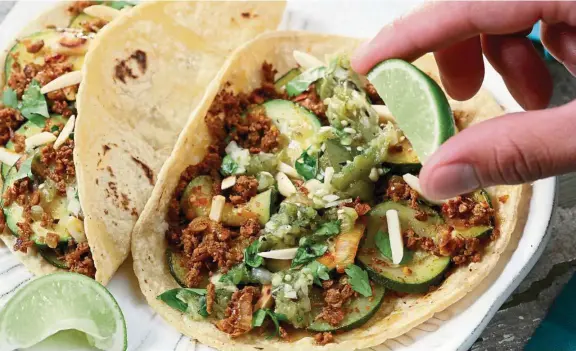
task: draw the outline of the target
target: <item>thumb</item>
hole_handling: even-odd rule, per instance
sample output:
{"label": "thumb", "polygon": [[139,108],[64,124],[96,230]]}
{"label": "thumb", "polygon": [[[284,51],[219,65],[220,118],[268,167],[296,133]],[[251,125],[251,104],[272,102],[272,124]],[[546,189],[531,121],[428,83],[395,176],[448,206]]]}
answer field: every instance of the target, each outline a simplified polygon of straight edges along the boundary
{"label": "thumb", "polygon": [[445,199],[480,188],[494,185],[523,183],[576,170],[576,138],[574,134],[576,127],[576,101],[560,107],[537,111],[511,114],[483,122],[466,129],[450,139],[433,154],[423,168],[420,174],[421,184],[424,194],[432,199]]}

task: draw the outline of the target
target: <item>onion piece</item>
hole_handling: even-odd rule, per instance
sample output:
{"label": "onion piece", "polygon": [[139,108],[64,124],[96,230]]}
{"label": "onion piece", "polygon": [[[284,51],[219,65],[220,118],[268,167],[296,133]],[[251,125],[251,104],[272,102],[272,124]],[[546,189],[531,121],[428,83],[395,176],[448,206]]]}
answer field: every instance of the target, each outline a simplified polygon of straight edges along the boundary
{"label": "onion piece", "polygon": [[104,5],[93,5],[84,9],[83,12],[89,16],[96,17],[105,21],[109,22],[121,15],[121,11]]}
{"label": "onion piece", "polygon": [[296,61],[302,68],[306,70],[322,66],[325,66],[325,63],[311,54],[296,50],[293,51],[293,56]]}
{"label": "onion piece", "polygon": [[41,88],[41,94],[45,94],[71,86],[81,83],[82,79],[82,71],[72,71],[61,76],[53,80]]}
{"label": "onion piece", "polygon": [[282,249],[263,252],[258,253],[258,255],[265,258],[274,259],[285,260],[289,260],[293,259],[296,255],[298,248],[290,248],[286,249]]}
{"label": "onion piece", "polygon": [[213,197],[212,202],[210,213],[209,212],[209,217],[212,221],[219,222],[221,221],[222,214],[224,209],[225,203],[226,200],[224,196],[220,195],[218,195]]}
{"label": "onion piece", "polygon": [[74,239],[77,243],[80,243],[88,241],[87,240],[84,230],[84,226],[82,221],[76,217],[70,216],[66,224],[66,228],[69,233]]}
{"label": "onion piece", "polygon": [[0,147],[0,162],[1,162],[11,167],[24,155],[16,153],[3,147]]}
{"label": "onion piece", "polygon": [[71,116],[60,133],[53,146],[55,150],[59,148],[59,147],[63,145],[73,131],[75,126],[75,116]]}
{"label": "onion piece", "polygon": [[55,135],[49,132],[41,132],[41,133],[30,136],[31,137],[25,139],[25,149],[28,151],[40,146],[54,142],[57,139]]}
{"label": "onion piece", "polygon": [[234,175],[223,179],[221,183],[221,189],[224,190],[229,188],[235,185],[237,180],[237,177]]}
{"label": "onion piece", "polygon": [[387,210],[386,213],[387,224],[389,235],[390,245],[392,253],[392,260],[394,264],[399,264],[402,260],[404,253],[404,248],[401,231],[398,213],[397,210]]}
{"label": "onion piece", "polygon": [[421,189],[419,181],[419,178],[411,174],[407,173],[402,176],[405,182],[413,189],[420,194],[422,198],[423,198],[428,202],[437,205],[443,205],[445,202],[445,200],[439,201],[429,199],[423,195],[422,189]]}

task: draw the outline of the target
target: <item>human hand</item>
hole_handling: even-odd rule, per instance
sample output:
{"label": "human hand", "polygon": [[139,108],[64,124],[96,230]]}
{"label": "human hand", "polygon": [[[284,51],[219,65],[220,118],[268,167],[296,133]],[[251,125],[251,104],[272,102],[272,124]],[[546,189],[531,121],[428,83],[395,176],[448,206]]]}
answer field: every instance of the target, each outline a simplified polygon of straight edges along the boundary
{"label": "human hand", "polygon": [[572,73],[576,75],[576,2],[512,2],[437,2],[431,3],[383,28],[376,37],[359,48],[352,59],[352,67],[360,73],[366,73],[378,62],[390,58],[415,59],[428,52],[433,52],[439,67],[442,82],[449,95],[458,100],[470,99],[479,89],[484,77],[483,53],[502,78],[512,95],[528,112],[510,114],[478,124],[459,133],[444,144],[430,157],[420,173],[421,185],[425,194],[432,199],[444,199],[482,187],[501,184],[517,184],[576,170],[576,101],[560,107],[543,110],[548,104],[552,93],[552,80],[546,67],[526,35],[537,21],[542,19],[541,38],[548,51]]}

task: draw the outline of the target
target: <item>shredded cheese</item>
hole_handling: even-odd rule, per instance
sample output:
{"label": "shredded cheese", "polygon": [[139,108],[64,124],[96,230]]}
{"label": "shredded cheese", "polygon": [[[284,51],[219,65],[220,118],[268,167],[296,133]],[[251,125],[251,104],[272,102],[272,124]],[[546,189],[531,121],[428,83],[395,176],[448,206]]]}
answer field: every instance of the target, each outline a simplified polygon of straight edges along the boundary
{"label": "shredded cheese", "polygon": [[58,90],[81,83],[82,79],[82,71],[74,71],[65,74],[53,80],[41,88],[41,94],[46,94]]}
{"label": "shredded cheese", "polygon": [[219,222],[221,221],[222,216],[225,204],[225,197],[221,195],[218,195],[213,197],[209,217],[212,221]]}
{"label": "shredded cheese", "polygon": [[221,189],[224,190],[230,188],[236,184],[237,178],[234,174],[233,176],[230,176],[222,180],[221,185]]}
{"label": "shredded cheese", "polygon": [[98,18],[103,20],[109,22],[121,15],[121,11],[104,5],[95,5],[87,7],[83,11],[84,13],[90,16]]}
{"label": "shredded cheese", "polygon": [[286,249],[282,249],[263,252],[258,253],[258,255],[262,257],[271,259],[288,260],[295,258],[298,248],[290,248]]}
{"label": "shredded cheese", "polygon": [[282,172],[278,172],[276,176],[276,180],[278,184],[278,189],[280,193],[281,194],[285,197],[289,197],[297,192],[297,191],[294,185],[290,180],[286,174]]}
{"label": "shredded cheese", "polygon": [[402,260],[404,252],[404,249],[401,231],[398,213],[397,210],[387,210],[386,213],[386,217],[389,235],[390,245],[392,253],[392,260],[394,264],[399,264]]}
{"label": "shredded cheese", "polygon": [[63,145],[73,131],[75,126],[75,116],[71,116],[62,130],[54,143],[54,149],[58,149],[59,147]]}
{"label": "shredded cheese", "polygon": [[25,140],[25,149],[28,151],[40,146],[54,142],[57,139],[55,135],[49,132],[42,132],[40,133],[32,136],[26,139]]}
{"label": "shredded cheese", "polygon": [[305,70],[318,67],[326,65],[321,60],[310,54],[300,51],[296,50],[293,52],[293,56],[297,63]]}

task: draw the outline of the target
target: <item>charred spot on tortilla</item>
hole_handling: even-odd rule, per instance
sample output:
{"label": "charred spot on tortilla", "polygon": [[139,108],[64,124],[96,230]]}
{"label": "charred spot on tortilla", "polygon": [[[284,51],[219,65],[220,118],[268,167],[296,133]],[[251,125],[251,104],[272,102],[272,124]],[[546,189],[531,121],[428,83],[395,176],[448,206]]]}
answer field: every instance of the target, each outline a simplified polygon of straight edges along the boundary
{"label": "charred spot on tortilla", "polygon": [[109,145],[105,144],[106,145],[102,145],[103,151],[103,155],[107,155],[105,154],[112,148]]}
{"label": "charred spot on tortilla", "polygon": [[134,206],[131,211],[131,215],[137,218],[138,218],[139,214],[136,208]]}
{"label": "charred spot on tortilla", "polygon": [[121,193],[121,198],[120,203],[123,209],[127,211],[129,210],[129,208],[130,202],[128,197],[125,193]]}
{"label": "charred spot on tortilla", "polygon": [[138,159],[133,156],[132,155],[132,160],[141,167],[145,175],[148,179],[150,184],[153,185],[154,185],[154,176],[153,172],[150,167]]}
{"label": "charred spot on tortilla", "polygon": [[248,19],[258,17],[258,15],[257,14],[253,14],[250,12],[244,12],[241,14],[243,18],[247,18]]}
{"label": "charred spot on tortilla", "polygon": [[145,75],[147,68],[147,55],[144,51],[140,50],[135,50],[127,59],[121,60],[116,64],[115,69],[115,78],[119,80],[123,83],[126,83],[127,78],[135,79],[140,78],[134,72],[135,69],[134,64],[136,65],[141,75]]}
{"label": "charred spot on tortilla", "polygon": [[106,168],[109,173],[111,177],[115,177],[115,175],[111,167],[112,166],[107,166],[107,168]]}

